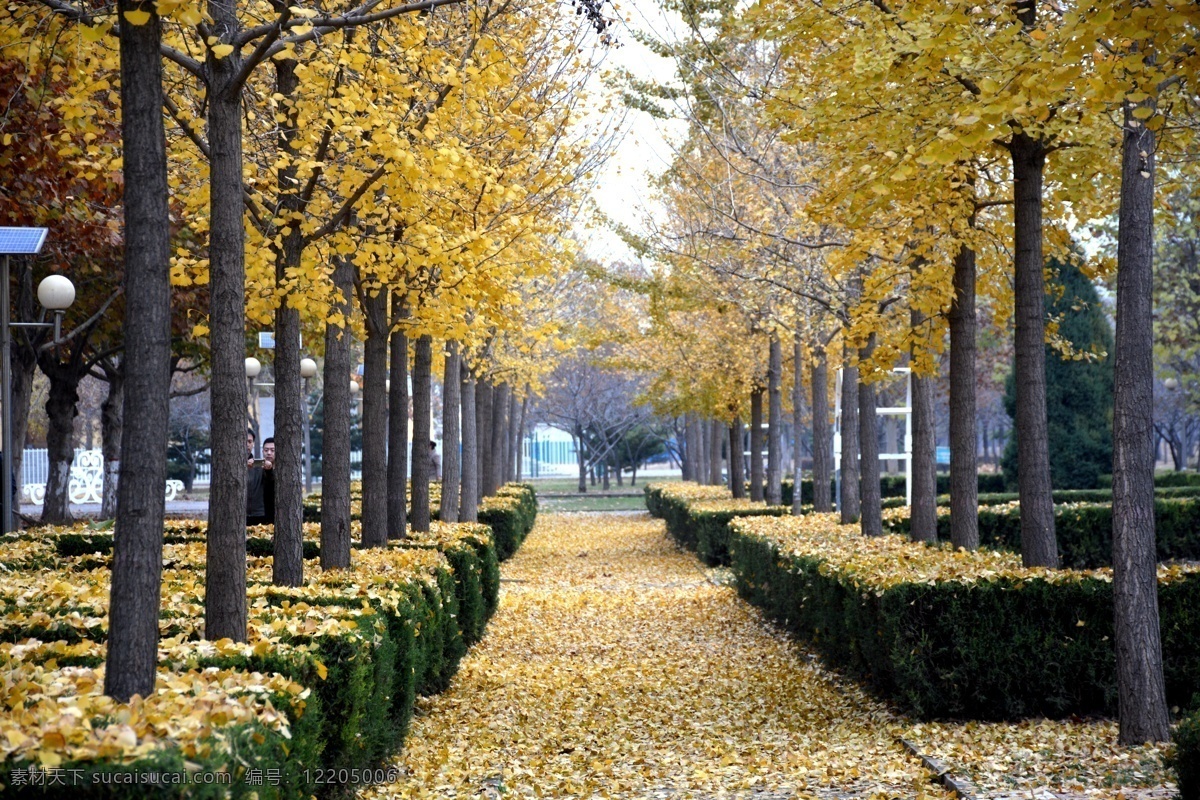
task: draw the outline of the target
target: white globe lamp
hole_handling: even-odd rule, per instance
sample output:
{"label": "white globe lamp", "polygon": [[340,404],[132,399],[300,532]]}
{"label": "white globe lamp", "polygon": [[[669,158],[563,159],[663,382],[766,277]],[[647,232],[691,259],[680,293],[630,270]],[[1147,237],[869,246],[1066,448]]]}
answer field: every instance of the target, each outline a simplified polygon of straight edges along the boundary
{"label": "white globe lamp", "polygon": [[42,280],[39,284],[37,294],[39,302],[47,309],[53,311],[64,311],[73,304],[76,292],[72,282],[63,275],[50,275]]}

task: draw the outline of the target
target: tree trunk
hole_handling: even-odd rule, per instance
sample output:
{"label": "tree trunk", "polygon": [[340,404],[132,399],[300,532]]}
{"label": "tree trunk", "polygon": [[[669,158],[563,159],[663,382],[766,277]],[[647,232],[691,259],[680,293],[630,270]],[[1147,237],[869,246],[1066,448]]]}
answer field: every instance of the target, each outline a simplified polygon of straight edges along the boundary
{"label": "tree trunk", "polygon": [[415,340],[413,371],[413,421],[411,511],[411,524],[414,531],[429,532],[431,519],[430,486],[432,467],[431,441],[432,407],[432,338],[427,334]]}
{"label": "tree trunk", "polygon": [[744,471],[743,452],[744,426],[739,417],[734,419],[728,430],[729,444],[729,485],[734,498],[745,498],[746,494]]}
{"label": "tree trunk", "polygon": [[[120,442],[127,466],[118,488],[116,533],[113,553],[104,693],[123,703],[136,694],[147,697],[154,691],[157,665],[169,407],[171,306],[169,276],[170,236],[166,150],[162,110],[161,21],[152,6],[147,24],[120,26],[121,92],[124,193],[124,287],[126,308],[122,338],[128,362],[123,371],[129,390],[121,400],[124,417],[139,421]],[[122,14],[141,8],[129,0],[120,0],[118,8]]]}
{"label": "tree trunk", "polygon": [[697,473],[696,482],[706,486],[709,482],[711,471],[711,446],[709,440],[709,427],[704,419],[697,418]]}
{"label": "tree trunk", "polygon": [[460,483],[460,398],[462,383],[460,376],[461,361],[457,342],[449,341],[446,345],[443,386],[442,430],[443,436],[441,503],[439,517],[442,522],[458,522],[458,514]]}
{"label": "tree trunk", "polygon": [[386,545],[388,530],[387,440],[388,434],[387,381],[389,325],[388,321],[387,294],[381,290],[371,297],[363,287],[360,302],[366,322],[365,327],[362,432],[362,476],[361,543],[366,547],[381,547]]}
{"label": "tree trunk", "polygon": [[803,393],[802,356],[802,338],[798,329],[794,334],[793,351],[793,392],[792,396],[793,406],[792,433],[792,471],[794,484],[792,514],[798,516],[802,513],[802,445],[801,432],[803,428]]}
{"label": "tree trunk", "polygon": [[510,388],[507,383],[501,383],[495,390],[492,403],[491,436],[491,460],[489,466],[488,481],[485,487],[485,494],[493,496],[503,483],[504,471],[504,442],[507,429],[507,412],[509,404]]}
{"label": "tree trunk", "polygon": [[685,480],[699,483],[699,444],[698,440],[699,432],[695,415],[689,412],[684,419],[684,441],[685,445],[683,453],[684,459],[682,469],[686,474]]}
{"label": "tree trunk", "polygon": [[506,440],[505,483],[510,483],[515,480],[517,472],[515,460],[519,455],[520,445],[521,408],[523,404],[518,402],[517,394],[515,390],[510,393],[509,412],[509,425]]}
{"label": "tree trunk", "polygon": [[524,443],[528,409],[530,394],[530,387],[526,383],[525,393],[522,399],[519,424],[517,430],[517,441],[515,449],[515,480],[521,483],[523,476],[523,443]]}
{"label": "tree trunk", "polygon": [[392,329],[390,336],[388,409],[387,492],[387,539],[400,540],[407,537],[407,526],[409,430],[408,340],[403,324],[409,313],[401,296],[393,291],[391,299]]}
{"label": "tree trunk", "polygon": [[[273,468],[275,492],[273,558],[273,584],[285,586],[299,586],[303,584],[303,380],[300,375],[300,322],[298,309],[288,308],[285,297],[276,312],[274,376],[275,384],[274,436],[276,448]],[[295,258],[299,267],[299,255],[297,251]]]}
{"label": "tree trunk", "polygon": [[576,422],[574,433],[579,474],[578,477],[578,493],[586,493],[588,484],[588,470],[585,456],[582,427]]}
{"label": "tree trunk", "polygon": [[978,474],[976,447],[976,338],[977,329],[975,292],[976,274],[976,254],[971,248],[961,246],[954,260],[953,284],[954,294],[949,313],[950,354],[949,379],[950,479],[951,544],[956,549],[976,550],[979,544],[978,523]]}
{"label": "tree trunk", "polygon": [[1153,426],[1153,222],[1156,134],[1133,116],[1138,107],[1154,108],[1152,98],[1141,104],[1125,103],[1119,221],[1114,380],[1113,581],[1120,732],[1120,744],[1128,746],[1149,741],[1167,741],[1170,735],[1163,674],[1156,568]]}
{"label": "tree trunk", "polygon": [[[915,371],[910,373],[911,389],[912,421],[911,463],[912,499],[910,514],[910,536],[915,541],[933,542],[937,540],[936,464],[934,390],[932,378],[918,375]],[[923,315],[914,309],[911,313],[911,323],[914,330],[926,324]],[[915,365],[915,353],[909,365]]]}
{"label": "tree trunk", "polygon": [[323,371],[323,409],[320,561],[322,570],[348,569],[351,561],[350,440],[351,395],[349,386],[351,373],[351,297],[353,290],[353,267],[348,256],[334,258],[333,283],[342,297],[331,310],[340,313],[347,322],[341,326],[327,325],[325,331],[325,357]]}
{"label": "tree trunk", "polygon": [[718,420],[714,419],[709,424],[710,469],[709,480],[711,485],[718,486],[723,484],[722,459],[722,445],[724,437],[723,425]]}
{"label": "tree trunk", "polygon": [[[5,462],[9,467],[16,484],[16,494],[13,499],[14,505],[10,519],[16,531],[20,529],[18,512],[23,484],[23,459],[29,415],[32,402],[32,391],[37,362],[36,346],[42,339],[37,334],[10,331],[11,390],[12,406],[10,417],[13,433],[11,439],[13,453],[4,453]],[[25,322],[34,321],[40,317],[34,299],[32,258],[18,258],[9,262],[17,287],[15,295],[16,319]]]}
{"label": "tree trunk", "polygon": [[783,417],[782,392],[782,350],[781,343],[777,335],[773,335],[770,340],[769,351],[768,386],[768,405],[769,411],[767,445],[768,454],[765,493],[766,504],[774,506],[780,505],[782,501],[782,439]]}
{"label": "tree trunk", "polygon": [[478,490],[479,479],[478,464],[478,438],[476,428],[476,382],[469,369],[466,358],[460,357],[462,440],[462,476],[461,499],[458,516],[459,520],[465,522],[477,522]]}
{"label": "tree trunk", "polygon": [[609,464],[607,460],[604,460],[601,465],[601,473],[602,487],[604,491],[608,491],[610,488],[610,475]]}
{"label": "tree trunk", "polygon": [[841,399],[841,418],[840,422],[841,444],[840,469],[841,474],[839,510],[841,524],[858,523],[861,514],[859,454],[858,368],[853,366],[852,347],[844,336]]}
{"label": "tree trunk", "polygon": [[111,370],[106,370],[106,379],[110,388],[101,408],[102,447],[103,461],[103,481],[101,519],[115,519],[118,509],[118,494],[123,426],[124,382],[124,367],[119,367]]}
{"label": "tree trunk", "polygon": [[763,421],[763,389],[757,386],[751,391],[750,446],[750,499],[755,502],[764,502],[764,472],[762,455],[763,443],[762,425]]}
{"label": "tree trunk", "polygon": [[[303,584],[303,456],[304,412],[303,380],[300,374],[300,319],[298,310],[288,305],[289,290],[281,296],[275,312],[275,345],[274,362],[275,397],[274,420],[275,424],[273,578],[274,585],[298,586]],[[277,152],[285,157],[277,171],[276,190],[280,199],[278,217],[293,218],[303,215],[304,201],[297,189],[297,167],[293,157],[297,135],[296,110],[290,104],[299,86],[295,58],[273,60],[276,77],[276,92],[285,99],[277,137]],[[274,246],[276,288],[287,286],[302,265],[304,241],[299,226],[292,225],[280,232]]]}
{"label": "tree trunk", "polygon": [[[863,380],[861,367],[859,368],[858,401],[861,490],[861,527],[864,534],[871,537],[882,536],[880,469],[876,393],[875,385]],[[876,334],[871,334],[868,344],[859,351],[860,363],[865,363],[875,349]]]}
{"label": "tree trunk", "polygon": [[479,464],[478,468],[479,482],[479,494],[480,498],[489,494],[488,489],[491,479],[493,457],[492,452],[492,424],[493,408],[496,392],[495,388],[488,380],[482,379],[477,383],[477,407],[476,426],[479,443]]}
{"label": "tree trunk", "polygon": [[[211,640],[226,638],[244,642],[247,634],[246,564],[246,452],[247,406],[245,366],[245,273],[244,254],[242,121],[241,87],[236,80],[243,63],[238,49],[219,59],[207,48],[205,66],[207,84],[210,204],[209,260],[210,264],[211,442],[212,466],[206,558],[205,637]],[[207,9],[213,21],[211,34],[227,42],[239,29],[237,0],[208,0]],[[134,457],[145,458],[144,451]]]}
{"label": "tree trunk", "polygon": [[1046,154],[1044,144],[1022,132],[1013,136],[1010,147],[1014,173],[1015,265],[1015,293],[1016,413],[1014,433],[1017,437],[1021,536],[1023,561],[1026,566],[1058,567],[1058,560],[1049,462],[1046,393],[1044,320],[1044,270],[1042,247],[1042,181]]}
{"label": "tree trunk", "polygon": [[[832,512],[832,504],[831,487],[833,476],[832,453],[832,434],[829,416],[828,387],[828,364],[825,350],[821,348],[814,351],[810,379],[812,399],[813,455],[813,504],[815,512]],[[800,494],[800,487],[797,483],[796,492]]]}
{"label": "tree trunk", "polygon": [[[883,449],[885,453],[896,453],[898,446],[898,418],[889,414],[882,421],[884,442]],[[884,463],[884,468],[888,475],[897,475],[899,470],[897,460],[889,458]]]}
{"label": "tree trunk", "polygon": [[43,371],[48,375],[50,384],[46,410],[48,418],[47,449],[49,472],[41,518],[41,524],[65,524],[73,521],[69,505],[70,471],[74,456],[74,419],[77,413],[79,373],[71,364],[61,366],[48,364],[56,358],[51,354],[42,358]]}
{"label": "tree trunk", "polygon": [[689,413],[686,418],[686,435],[687,449],[686,456],[690,466],[690,477],[687,479],[697,483],[703,483],[703,474],[702,469],[703,455],[702,428],[698,415],[694,413]]}

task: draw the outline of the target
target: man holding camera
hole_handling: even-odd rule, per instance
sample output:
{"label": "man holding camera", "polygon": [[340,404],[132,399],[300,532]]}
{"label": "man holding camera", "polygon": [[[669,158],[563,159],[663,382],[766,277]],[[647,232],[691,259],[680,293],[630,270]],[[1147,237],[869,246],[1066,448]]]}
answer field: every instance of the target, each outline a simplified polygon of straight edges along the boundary
{"label": "man holding camera", "polygon": [[263,459],[254,458],[255,435],[251,429],[247,434],[248,460],[247,493],[247,525],[274,524],[274,481],[273,464],[275,451],[273,438],[265,439],[263,445]]}

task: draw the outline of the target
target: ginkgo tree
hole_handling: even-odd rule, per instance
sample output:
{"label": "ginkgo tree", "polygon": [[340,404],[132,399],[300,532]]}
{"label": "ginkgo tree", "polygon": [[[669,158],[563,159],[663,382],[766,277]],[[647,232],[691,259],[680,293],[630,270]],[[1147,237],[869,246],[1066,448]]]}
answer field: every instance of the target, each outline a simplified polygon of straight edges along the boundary
{"label": "ginkgo tree", "polygon": [[[243,348],[245,215],[275,233],[267,247],[278,254],[288,249],[288,238],[297,220],[273,207],[264,223],[261,207],[243,182],[243,135],[241,127],[244,89],[254,93],[261,65],[277,62],[276,83],[287,83],[290,67],[300,59],[297,49],[340,31],[379,23],[447,3],[438,1],[380,9],[378,1],[343,9],[312,10],[263,4],[244,10],[234,3],[174,4],[163,8],[123,4],[120,16],[64,2],[45,2],[55,15],[78,23],[82,37],[103,49],[106,36],[153,39],[152,47],[145,45],[140,67],[122,87],[141,86],[152,100],[138,108],[155,119],[142,128],[160,141],[137,150],[158,166],[161,152],[161,110],[164,105],[175,117],[180,101],[161,94],[160,55],[199,83],[190,94],[204,93],[205,129],[190,123],[184,129],[205,156],[201,172],[208,197],[206,278],[212,300],[207,327],[213,352],[214,440],[213,516],[210,522],[208,636],[245,635],[244,558],[237,543],[243,540],[240,496],[244,493],[242,430],[245,426],[241,353]],[[144,535],[129,534],[130,550],[149,558],[161,543],[160,532],[151,528],[161,512],[142,516]],[[155,280],[143,285],[165,297],[165,249],[158,247],[137,250],[146,256],[146,269],[156,268]],[[138,618],[150,619],[155,592],[152,569],[138,590],[139,603],[124,603],[123,608],[139,608]],[[605,24],[598,2],[583,5],[588,20],[601,29]],[[165,318],[135,303],[130,313],[153,325]],[[170,231],[164,205],[147,225],[160,233]],[[153,678],[152,660],[149,669],[134,670],[138,686]],[[166,398],[166,391],[131,392],[129,396]],[[144,362],[152,374],[158,362],[151,347]],[[342,216],[333,218],[336,227],[350,220],[351,201]],[[332,322],[345,322],[344,307],[330,312]],[[147,480],[144,484],[161,496],[161,480]],[[362,184],[360,197],[370,194],[372,172]],[[160,42],[163,18],[169,19],[167,42]],[[119,632],[109,653],[124,652]],[[334,309],[337,293],[326,293],[326,309]],[[289,165],[281,164],[278,172],[287,183]],[[149,415],[148,436],[159,430]],[[285,308],[301,306],[286,299],[280,305]],[[143,442],[145,452],[163,450]],[[154,191],[165,197],[165,183]],[[126,112],[125,120],[144,119]],[[138,160],[126,155],[126,167]],[[189,55],[203,51],[203,61]],[[142,484],[131,478],[130,489]],[[277,137],[287,146],[287,135]],[[113,587],[125,585],[120,577]]]}

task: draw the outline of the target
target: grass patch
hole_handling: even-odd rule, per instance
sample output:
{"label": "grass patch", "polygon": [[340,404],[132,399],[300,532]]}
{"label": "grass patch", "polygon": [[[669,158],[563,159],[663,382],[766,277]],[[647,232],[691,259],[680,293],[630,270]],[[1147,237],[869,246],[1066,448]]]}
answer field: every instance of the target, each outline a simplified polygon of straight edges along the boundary
{"label": "grass patch", "polygon": [[552,512],[602,512],[625,511],[643,511],[645,507],[644,499],[641,495],[626,497],[589,497],[585,495],[566,498],[552,497],[539,499],[539,505],[542,510]]}

